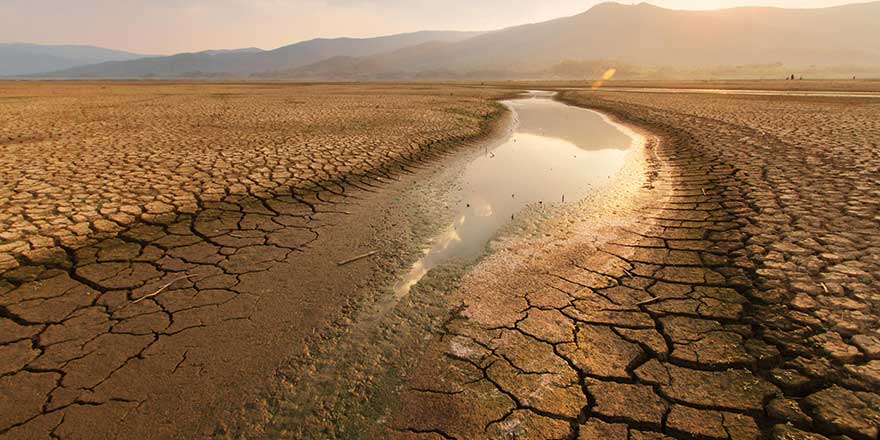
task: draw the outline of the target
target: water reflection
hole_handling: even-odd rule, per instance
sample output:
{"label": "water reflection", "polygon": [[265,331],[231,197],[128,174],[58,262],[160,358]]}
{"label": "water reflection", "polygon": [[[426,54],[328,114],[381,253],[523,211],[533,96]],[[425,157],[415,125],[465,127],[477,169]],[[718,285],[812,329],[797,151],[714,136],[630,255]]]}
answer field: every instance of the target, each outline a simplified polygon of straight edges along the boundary
{"label": "water reflection", "polygon": [[596,113],[564,106],[560,109],[561,104],[550,99],[527,99],[529,100],[513,101],[508,104],[517,112],[519,120],[518,132],[553,138],[568,142],[583,150],[624,149],[629,148],[631,138],[619,130],[609,127],[609,123]]}
{"label": "water reflection", "polygon": [[454,259],[469,259],[477,257],[496,232],[527,205],[540,205],[580,200],[596,183],[605,181],[622,167],[626,153],[636,140],[595,112],[565,105],[550,99],[551,95],[532,93],[532,98],[505,102],[515,112],[518,124],[511,136],[500,146],[471,162],[464,171],[461,182],[463,199],[453,223],[441,234],[433,239],[423,258],[416,262],[407,275],[395,288],[398,295],[405,295],[431,268]]}

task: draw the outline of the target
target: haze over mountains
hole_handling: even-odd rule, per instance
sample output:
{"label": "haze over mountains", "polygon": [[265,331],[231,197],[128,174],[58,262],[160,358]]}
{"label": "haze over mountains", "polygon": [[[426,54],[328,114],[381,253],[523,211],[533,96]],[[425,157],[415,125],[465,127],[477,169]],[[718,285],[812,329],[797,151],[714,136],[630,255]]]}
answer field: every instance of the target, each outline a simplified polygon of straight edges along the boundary
{"label": "haze over mountains", "polygon": [[600,4],[579,15],[483,33],[445,32],[423,32],[366,39],[316,39],[268,51],[207,52],[104,63],[59,71],[43,76],[80,78],[175,77],[233,77],[318,80],[443,79],[453,78],[580,77],[600,74],[608,66],[617,66],[620,74],[635,76],[672,69],[697,69],[715,66],[745,66],[748,71],[771,72],[793,66],[822,71],[880,70],[880,1],[821,9],[737,8],[713,11],[683,11],[666,9],[643,3],[638,5]]}
{"label": "haze over mountains", "polygon": [[45,75],[51,77],[94,78],[159,77],[242,76],[303,66],[336,56],[363,57],[416,45],[431,41],[450,42],[463,40],[480,34],[475,32],[424,31],[412,33],[361,39],[347,38],[325,39],[315,39],[290,45],[267,51],[258,50],[207,51],[118,62],[110,62],[65,70]]}
{"label": "haze over mountains", "polygon": [[145,57],[145,55],[91,46],[73,45],[42,45],[19,43],[12,43],[4,44],[0,43],[0,76],[25,75],[67,69],[72,67],[112,61],[131,60]]}
{"label": "haze over mountains", "polygon": [[501,30],[456,43],[431,43],[356,60],[340,58],[288,71],[287,76],[323,76],[343,73],[348,75],[377,76],[410,72],[526,72],[547,69],[565,60],[611,60],[634,65],[677,66],[706,66],[781,63],[794,66],[880,64],[880,2],[824,9],[794,10],[771,8],[742,8],[714,11],[678,11],[660,8],[644,3],[634,6],[611,3],[601,4],[580,15]]}

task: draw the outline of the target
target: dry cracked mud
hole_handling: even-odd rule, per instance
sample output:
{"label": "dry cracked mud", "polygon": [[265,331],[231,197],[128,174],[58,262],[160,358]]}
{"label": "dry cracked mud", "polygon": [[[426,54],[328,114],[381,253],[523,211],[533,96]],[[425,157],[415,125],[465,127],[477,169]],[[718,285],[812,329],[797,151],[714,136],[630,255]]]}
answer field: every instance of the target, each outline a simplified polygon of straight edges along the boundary
{"label": "dry cracked mud", "polygon": [[561,100],[608,113],[657,136],[646,151],[648,164],[643,199],[631,199],[629,211],[615,213],[619,224],[596,227],[591,236],[556,234],[557,249],[535,244],[512,247],[478,265],[449,300],[454,313],[441,327],[401,391],[402,403],[393,409],[387,434],[404,438],[667,439],[877,440],[880,427],[880,289],[880,155],[880,107],[874,100],[621,93],[566,91]]}
{"label": "dry cracked mud", "polygon": [[396,187],[428,163],[491,134],[491,123],[501,112],[497,91],[450,87],[338,86],[139,83],[27,83],[0,83],[0,390],[0,438],[202,437],[221,432],[224,416],[243,407],[286,357],[296,356],[312,335],[332,325],[356,305],[363,290],[383,274],[372,270],[370,259],[338,268],[336,262],[378,247],[380,267],[397,268],[407,217],[389,210]]}
{"label": "dry cracked mud", "polygon": [[311,85],[218,85],[93,83],[71,84],[5,82],[0,85],[0,223],[0,270],[11,270],[27,259],[38,259],[43,249],[55,246],[75,247],[90,243],[92,238],[112,236],[139,220],[148,220],[168,214],[193,214],[203,209],[202,201],[219,201],[228,194],[266,198],[293,188],[333,190],[348,177],[363,175],[414,158],[428,147],[479,135],[483,120],[500,109],[487,99],[498,92],[448,87],[342,87]]}
{"label": "dry cracked mud", "polygon": [[[880,261],[880,107],[872,100],[565,91],[561,100],[602,111],[641,129],[649,139],[638,175],[592,201],[602,208],[546,221],[535,238],[504,242],[459,281],[424,286],[395,318],[423,331],[407,333],[392,325],[382,348],[399,347],[392,357],[408,370],[379,362],[372,368],[400,375],[401,384],[376,402],[382,418],[358,420],[362,428],[336,437],[479,438],[877,440],[880,421],[880,334],[878,330]],[[481,141],[502,91],[451,86],[119,85],[107,84],[27,86],[5,83],[0,94],[1,209],[3,274],[0,283],[0,438],[234,437],[216,420],[254,406],[253,392],[265,382],[304,373],[290,368],[310,330],[347,313],[359,292],[389,281],[390,274],[375,274],[367,260],[340,271],[334,262],[385,243],[380,262],[390,268],[407,262],[397,253],[412,221],[392,208],[376,215],[376,206],[389,206],[412,170],[436,165],[452,148]],[[285,414],[271,414],[256,435],[274,437],[299,431],[272,423]],[[340,394],[367,401],[371,390],[338,389]],[[328,405],[333,417],[346,417],[344,405]]]}

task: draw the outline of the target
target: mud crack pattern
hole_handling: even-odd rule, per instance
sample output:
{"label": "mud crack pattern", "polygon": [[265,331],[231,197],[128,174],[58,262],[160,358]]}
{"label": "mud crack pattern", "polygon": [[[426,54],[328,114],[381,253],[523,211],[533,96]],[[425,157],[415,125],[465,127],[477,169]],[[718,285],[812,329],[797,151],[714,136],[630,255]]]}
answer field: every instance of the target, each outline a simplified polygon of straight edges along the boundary
{"label": "mud crack pattern", "polygon": [[[272,367],[241,355],[252,352],[228,342],[267,347],[289,327],[306,327],[319,306],[295,274],[320,269],[313,251],[328,246],[322,233],[351,215],[345,205],[444,154],[487,133],[486,120],[500,113],[500,107],[484,97],[491,93],[444,87],[430,88],[246,85],[3,83],[0,87],[0,360],[0,438],[81,438],[206,436],[215,426],[197,418],[219,413],[198,400],[212,398],[234,409],[244,404],[222,399],[225,383],[247,383],[263,376],[227,371],[231,365],[271,374]],[[258,309],[281,308],[290,317],[261,332],[258,327],[272,323],[253,318]],[[276,306],[279,296],[303,299],[283,307]],[[278,341],[273,351],[291,350],[291,341]],[[184,403],[198,390],[196,403]]]}
{"label": "mud crack pattern", "polygon": [[204,201],[216,201],[229,194],[268,198],[292,188],[338,190],[346,177],[374,172],[398,162],[412,159],[429,147],[478,135],[484,118],[499,111],[499,106],[483,98],[494,96],[492,91],[447,87],[410,89],[390,86],[226,85],[67,83],[11,83],[0,84],[0,271],[10,270],[30,260],[38,260],[48,247],[78,247],[115,234],[137,222],[170,213],[195,214]]}
{"label": "mud crack pattern", "polygon": [[488,266],[454,297],[461,306],[432,343],[408,385],[401,412],[394,421],[396,436],[420,438],[493,438],[793,440],[847,439],[877,440],[880,427],[880,297],[878,293],[880,233],[880,109],[870,101],[811,98],[737,97],[588,92],[565,92],[563,101],[603,111],[655,133],[662,141],[649,151],[653,157],[648,188],[652,199],[630,227],[619,227],[597,246],[583,246],[553,263]]}

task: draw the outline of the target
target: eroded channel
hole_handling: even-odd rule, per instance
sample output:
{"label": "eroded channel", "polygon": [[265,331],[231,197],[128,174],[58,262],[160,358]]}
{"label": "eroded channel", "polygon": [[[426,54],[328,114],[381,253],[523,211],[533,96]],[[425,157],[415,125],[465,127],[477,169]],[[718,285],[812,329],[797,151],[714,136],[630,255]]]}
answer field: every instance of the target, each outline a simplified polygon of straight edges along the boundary
{"label": "eroded channel", "polygon": [[598,112],[563,104],[552,99],[555,93],[530,91],[525,98],[503,102],[515,115],[515,128],[505,141],[468,164],[460,176],[460,202],[455,208],[454,221],[432,240],[425,253],[395,287],[396,296],[403,296],[434,267],[455,260],[473,260],[481,254],[488,241],[497,235],[498,231],[528,206],[541,206],[578,201],[594,187],[607,180],[623,166],[626,153],[637,141],[637,137]]}
{"label": "eroded channel", "polygon": [[[350,320],[279,371],[283,387],[266,403],[269,416],[256,430],[261,436],[305,438],[379,438],[384,425],[397,411],[406,376],[412,372],[426,341],[434,337],[458,306],[446,300],[462,278],[482,258],[488,255],[494,238],[519,239],[518,222],[538,225],[567,211],[581,209],[590,194],[608,186],[628,161],[628,156],[645,139],[595,111],[570,106],[554,100],[555,93],[529,92],[520,99],[505,101],[513,120],[506,136],[440,163],[408,183],[394,208],[425,228],[419,233],[402,226],[400,242],[386,250],[411,259],[399,277],[389,279],[386,290],[375,292],[372,302],[354,312]],[[413,254],[402,248],[400,243],[411,243]],[[402,225],[387,224],[392,229]]]}

